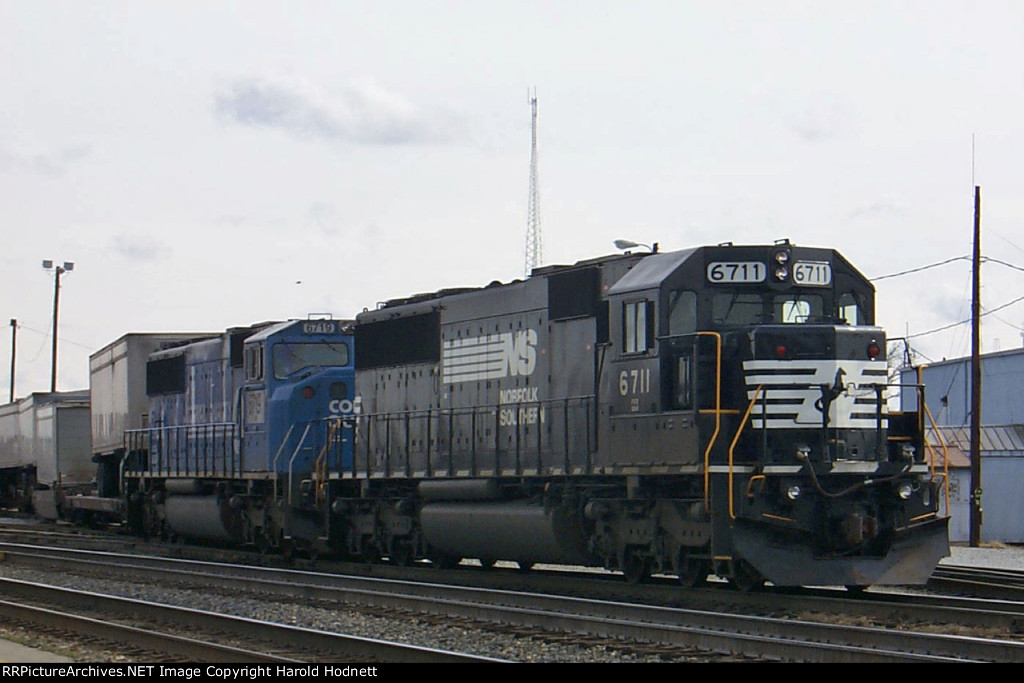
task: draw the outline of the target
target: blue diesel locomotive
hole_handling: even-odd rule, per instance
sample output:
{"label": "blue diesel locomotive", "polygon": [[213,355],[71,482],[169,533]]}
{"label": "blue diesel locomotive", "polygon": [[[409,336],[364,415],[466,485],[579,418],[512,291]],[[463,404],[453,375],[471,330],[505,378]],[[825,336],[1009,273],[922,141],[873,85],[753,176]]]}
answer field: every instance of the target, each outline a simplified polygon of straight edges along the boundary
{"label": "blue diesel locomotive", "polygon": [[145,366],[149,426],[126,430],[121,490],[127,522],[134,531],[147,536],[197,538],[290,551],[310,547],[323,535],[323,483],[327,472],[351,467],[353,419],[359,408],[354,396],[354,359],[350,322],[330,319],[310,319],[231,328],[224,333],[150,353]]}

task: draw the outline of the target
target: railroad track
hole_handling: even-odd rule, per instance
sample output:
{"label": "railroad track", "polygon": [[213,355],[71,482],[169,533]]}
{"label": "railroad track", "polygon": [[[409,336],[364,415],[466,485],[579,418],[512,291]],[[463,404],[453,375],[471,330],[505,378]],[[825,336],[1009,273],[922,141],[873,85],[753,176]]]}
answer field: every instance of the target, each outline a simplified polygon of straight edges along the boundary
{"label": "railroad track", "polygon": [[947,593],[953,593],[1002,600],[1024,600],[1024,572],[1011,570],[951,565],[941,565],[936,569],[928,583],[930,589]]}
{"label": "railroad track", "polygon": [[254,663],[299,664],[313,662],[355,661],[363,663],[431,663],[498,662],[496,659],[381,640],[355,637],[284,624],[59,587],[43,583],[0,578],[0,591],[7,599],[0,601],[0,614],[19,623],[74,633],[85,638],[102,640],[151,657],[156,654],[163,661],[218,663]]}
{"label": "railroad track", "polygon": [[[0,547],[11,565],[61,567],[60,571],[85,570],[108,577],[114,571],[126,572],[135,580],[167,584],[200,586],[205,590],[253,591],[272,599],[391,611],[397,618],[433,618],[447,624],[458,618],[468,627],[503,630],[514,636],[528,633],[539,638],[601,639],[605,646],[623,649],[636,648],[659,653],[664,659],[745,658],[758,660],[844,662],[957,661],[1024,662],[1024,643],[993,637],[980,637],[837,623],[838,619],[752,616],[740,610],[722,611],[646,605],[525,592],[370,577],[340,576],[314,572],[196,562],[156,557],[108,557],[101,553],[5,545]],[[837,610],[839,604],[863,604],[877,615],[897,610],[905,616],[913,613],[912,596],[900,596],[897,606],[882,604],[880,596],[857,600],[795,595],[775,596],[776,605],[782,600],[792,609],[794,600],[801,599],[821,610]],[[942,616],[950,624],[958,617],[947,607]]]}

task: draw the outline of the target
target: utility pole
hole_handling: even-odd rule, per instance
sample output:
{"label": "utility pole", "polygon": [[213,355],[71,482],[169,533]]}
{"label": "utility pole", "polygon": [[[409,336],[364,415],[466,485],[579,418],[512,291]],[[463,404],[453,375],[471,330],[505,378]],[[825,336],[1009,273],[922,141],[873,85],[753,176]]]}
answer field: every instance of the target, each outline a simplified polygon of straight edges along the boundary
{"label": "utility pole", "polygon": [[538,180],[537,135],[537,103],[536,90],[532,96],[528,94],[528,100],[531,106],[532,118],[531,130],[532,138],[529,183],[528,217],[525,256],[525,276],[529,276],[534,268],[538,267],[542,262],[542,241],[541,237]]}
{"label": "utility pole", "polygon": [[974,211],[974,227],[972,305],[971,416],[970,430],[971,434],[971,472],[970,535],[969,542],[971,547],[978,547],[980,543],[982,517],[981,456],[980,452],[981,432],[981,373],[980,350],[980,272],[981,258],[980,235],[980,186],[975,186]]}
{"label": "utility pole", "polygon": [[16,341],[17,319],[11,319],[10,323],[12,330],[11,358],[10,379],[10,397],[9,402],[13,404],[15,396],[15,380],[16,358]]}
{"label": "utility pole", "polygon": [[[58,318],[59,304],[60,282],[61,275],[66,272],[70,272],[74,267],[74,262],[64,262],[63,266],[58,265],[55,269],[55,282],[53,312],[53,328],[52,351],[51,374],[51,392],[56,392],[57,380],[57,361],[58,339]],[[44,260],[42,263],[44,269],[48,270],[54,267],[52,260]]]}

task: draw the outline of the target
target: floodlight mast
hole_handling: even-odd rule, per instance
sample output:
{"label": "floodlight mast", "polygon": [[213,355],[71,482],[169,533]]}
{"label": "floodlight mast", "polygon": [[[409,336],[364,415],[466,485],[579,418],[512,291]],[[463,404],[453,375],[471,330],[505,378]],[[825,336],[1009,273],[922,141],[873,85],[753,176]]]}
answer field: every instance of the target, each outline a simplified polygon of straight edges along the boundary
{"label": "floodlight mast", "polygon": [[59,298],[60,288],[60,278],[63,273],[72,271],[74,268],[74,262],[64,262],[62,266],[59,265],[54,269],[53,260],[44,260],[42,263],[44,269],[48,270],[55,269],[55,281],[53,311],[53,326],[51,372],[51,393],[56,392],[57,382],[58,327]]}

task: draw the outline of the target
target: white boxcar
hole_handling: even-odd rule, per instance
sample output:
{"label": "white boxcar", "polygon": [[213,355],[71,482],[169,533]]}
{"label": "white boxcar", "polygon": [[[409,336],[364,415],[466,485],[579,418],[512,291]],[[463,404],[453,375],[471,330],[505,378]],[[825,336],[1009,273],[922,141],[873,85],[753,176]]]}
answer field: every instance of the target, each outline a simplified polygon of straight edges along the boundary
{"label": "white boxcar", "polygon": [[92,462],[89,425],[89,391],[84,390],[75,392],[63,392],[51,394],[35,394],[22,401],[32,405],[21,412],[23,419],[30,414],[33,428],[31,447],[35,468],[36,484],[32,491],[33,509],[39,516],[50,519],[58,519],[57,506],[58,497],[64,491],[83,486],[89,486],[95,478],[96,465]]}
{"label": "white boxcar", "polygon": [[146,363],[150,353],[196,339],[213,335],[206,333],[128,333],[90,356],[90,388],[92,404],[91,427],[92,452],[101,459],[112,455],[118,462],[124,450],[124,433],[128,430],[148,427],[149,402],[146,391]]}
{"label": "white boxcar", "polygon": [[60,487],[87,484],[94,479],[95,466],[91,461],[89,425],[89,391],[82,390],[73,392],[35,393],[0,408],[0,477],[3,487],[2,497],[5,505],[25,509],[30,499],[37,513],[45,517],[56,518],[56,492]]}

